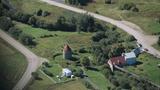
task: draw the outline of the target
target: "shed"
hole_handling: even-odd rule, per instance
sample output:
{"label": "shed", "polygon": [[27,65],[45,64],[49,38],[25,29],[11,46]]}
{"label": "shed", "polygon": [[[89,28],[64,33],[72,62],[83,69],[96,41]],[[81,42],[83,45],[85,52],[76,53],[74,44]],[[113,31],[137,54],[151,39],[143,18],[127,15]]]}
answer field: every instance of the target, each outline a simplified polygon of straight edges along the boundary
{"label": "shed", "polygon": [[70,77],[72,75],[72,71],[71,70],[67,68],[63,68],[62,71],[62,78],[63,76]]}
{"label": "shed", "polygon": [[65,45],[63,51],[63,58],[66,59],[71,59],[72,57],[72,51],[70,47],[68,46],[70,45]]}
{"label": "shed", "polygon": [[126,64],[130,65],[134,65],[136,62],[136,56],[134,52],[132,51],[133,52],[125,53],[124,55],[126,63]]}

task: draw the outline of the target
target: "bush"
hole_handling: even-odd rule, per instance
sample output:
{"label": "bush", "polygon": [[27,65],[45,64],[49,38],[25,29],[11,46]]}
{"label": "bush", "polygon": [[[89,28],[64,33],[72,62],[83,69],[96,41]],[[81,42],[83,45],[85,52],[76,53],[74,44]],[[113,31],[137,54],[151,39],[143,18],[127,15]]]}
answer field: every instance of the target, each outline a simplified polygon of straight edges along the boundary
{"label": "bush", "polygon": [[82,48],[79,49],[79,53],[87,53],[87,50],[86,49],[82,47]]}
{"label": "bush", "polygon": [[43,72],[49,76],[52,77],[54,76],[53,73],[49,72],[48,70],[44,69]]}
{"label": "bush", "polygon": [[120,7],[121,10],[130,10],[134,12],[138,12],[139,10],[136,6],[136,4],[132,3],[126,3],[121,6]]}
{"label": "bush", "polygon": [[80,68],[74,68],[73,70],[72,68],[73,75],[74,75],[78,77],[83,77],[83,70]]}
{"label": "bush", "polygon": [[41,16],[43,11],[40,9],[39,9],[36,14],[37,16]]}
{"label": "bush", "polygon": [[24,45],[28,45],[35,46],[36,44],[36,42],[32,40],[35,39],[30,35],[22,33],[20,36],[20,40]]}
{"label": "bush", "polygon": [[16,39],[18,39],[20,35],[22,32],[22,31],[14,27],[12,27],[8,30],[9,34],[10,34]]}
{"label": "bush", "polygon": [[43,11],[42,16],[45,17],[51,14],[47,11]]}
{"label": "bush", "polygon": [[43,62],[42,64],[46,67],[50,68],[51,67],[53,66],[47,62]]}
{"label": "bush", "polygon": [[111,4],[112,2],[112,0],[105,0],[105,4]]}
{"label": "bush", "polygon": [[3,30],[8,31],[9,28],[13,26],[11,19],[5,16],[1,16],[3,17],[0,17],[0,28]]}

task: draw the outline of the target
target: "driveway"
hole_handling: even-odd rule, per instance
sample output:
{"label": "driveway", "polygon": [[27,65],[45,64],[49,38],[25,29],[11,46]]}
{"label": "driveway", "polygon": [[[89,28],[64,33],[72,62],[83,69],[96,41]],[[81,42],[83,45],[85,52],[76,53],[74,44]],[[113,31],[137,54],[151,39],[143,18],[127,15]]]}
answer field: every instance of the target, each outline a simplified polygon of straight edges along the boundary
{"label": "driveway", "polygon": [[93,17],[106,22],[109,23],[110,23],[118,27],[119,28],[120,28],[124,31],[130,34],[131,35],[132,35],[136,38],[138,43],[140,43],[143,47],[148,49],[149,50],[148,53],[149,53],[159,58],[160,58],[160,51],[159,51],[152,47],[152,44],[156,43],[157,37],[144,34],[142,31],[138,30],[135,30],[137,29],[125,24],[124,22],[112,19],[108,17],[97,14],[90,12],[89,12],[85,10],[80,9],[70,6],[60,3],[57,2],[52,0],[40,0],[47,3],[48,3],[48,4],[63,8],[77,13],[86,13],[92,16],[93,16]]}

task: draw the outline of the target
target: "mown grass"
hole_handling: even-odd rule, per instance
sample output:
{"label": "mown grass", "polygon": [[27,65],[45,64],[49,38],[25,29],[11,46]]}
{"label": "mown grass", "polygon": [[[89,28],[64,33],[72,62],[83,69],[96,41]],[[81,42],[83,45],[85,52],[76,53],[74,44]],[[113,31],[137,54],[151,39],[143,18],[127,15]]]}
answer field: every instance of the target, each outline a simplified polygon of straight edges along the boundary
{"label": "mown grass", "polygon": [[128,70],[137,74],[141,76],[154,82],[158,84],[160,84],[160,72],[159,74],[160,68],[159,69],[158,64],[160,64],[160,59],[156,58],[153,56],[149,54],[143,53],[145,54],[140,55],[137,60],[143,64],[138,65],[134,67],[126,67],[127,70],[128,68]]}
{"label": "mown grass", "polygon": [[[160,31],[160,26],[156,21],[155,19],[159,17],[160,15],[160,1],[158,0],[138,0],[140,1],[134,0],[116,0],[115,3],[111,4],[106,4],[105,5],[104,0],[96,0],[96,3],[91,3],[86,6],[82,7],[85,9],[93,12],[97,12],[102,15],[106,16],[120,20],[127,20],[132,22],[136,24],[142,28],[146,33],[151,34],[159,33]],[[128,2],[132,2],[136,4],[140,11],[140,12],[123,11],[118,8],[125,3],[130,3]]]}
{"label": "mown grass", "polygon": [[64,17],[64,15],[69,17],[73,15],[73,12],[69,11],[66,10],[55,6],[50,5],[46,3],[42,2],[39,0],[19,0],[21,1],[17,0],[10,0],[14,7],[16,7],[17,10],[22,12],[30,14],[35,14],[38,10],[42,9],[41,10],[50,12],[50,15],[46,17],[39,16],[35,16],[41,20],[44,20],[48,22],[55,22],[59,16],[63,15]]}
{"label": "mown grass", "polygon": [[0,89],[3,90],[11,90],[13,87],[18,81],[22,76],[27,66],[27,61],[23,55],[12,47],[7,43],[1,39],[0,40]]}
{"label": "mown grass", "polygon": [[[89,47],[90,45],[90,39],[92,34],[90,33],[85,33],[83,32],[79,34],[76,32],[70,32],[54,31],[49,31],[44,29],[36,28],[31,27],[31,26],[20,23],[17,23],[16,26],[17,27],[20,29],[25,33],[32,35],[36,40],[38,44],[36,44],[38,45],[30,50],[32,50],[37,54],[43,57],[50,59],[52,59],[52,56],[57,53],[62,53],[62,51],[64,44],[69,44],[72,49],[74,50],[78,49],[83,46],[85,47]],[[53,37],[44,38],[40,38],[40,36],[44,36],[45,35],[53,35]]]}
{"label": "mown grass", "polygon": [[43,80],[35,80],[29,84],[27,88],[25,89],[28,90],[47,90],[47,89],[49,86],[54,84],[54,82],[53,82],[42,73],[43,72],[37,71],[39,75],[39,77]]}
{"label": "mown grass", "polygon": [[109,80],[105,78],[105,76],[101,73],[97,71],[89,70],[87,70],[86,73],[88,75],[88,79],[89,77],[93,83],[98,86],[100,90],[107,90],[109,86],[110,88],[112,85],[109,81]]}
{"label": "mown grass", "polygon": [[50,87],[49,86],[49,90],[88,90],[82,83],[80,80],[74,80],[76,81],[71,81],[63,84],[59,84],[53,85]]}

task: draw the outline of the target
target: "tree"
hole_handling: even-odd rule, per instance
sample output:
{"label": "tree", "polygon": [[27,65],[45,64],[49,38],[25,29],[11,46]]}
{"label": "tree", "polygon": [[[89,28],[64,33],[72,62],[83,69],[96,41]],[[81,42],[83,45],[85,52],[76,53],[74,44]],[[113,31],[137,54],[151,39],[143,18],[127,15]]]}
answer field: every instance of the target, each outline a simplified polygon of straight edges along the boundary
{"label": "tree", "polygon": [[36,14],[38,16],[42,16],[42,12],[44,12],[40,9],[39,9]]}
{"label": "tree", "polygon": [[105,0],[105,4],[111,4],[112,2],[112,0]]}
{"label": "tree", "polygon": [[8,31],[15,39],[18,39],[20,35],[20,34],[23,32],[15,27],[11,27]]}
{"label": "tree", "polygon": [[12,21],[11,19],[5,16],[1,16],[3,17],[0,17],[0,28],[3,30],[8,31],[9,28],[13,26]]}
{"label": "tree", "polygon": [[30,17],[28,22],[30,25],[35,26],[37,21],[37,19],[33,16],[31,17]]}
{"label": "tree", "polygon": [[81,64],[85,67],[89,67],[90,65],[90,61],[88,57],[83,57],[81,60]]}
{"label": "tree", "polygon": [[36,44],[36,42],[32,40],[35,39],[30,35],[22,33],[20,36],[20,40],[24,45],[28,45],[35,46]]}

